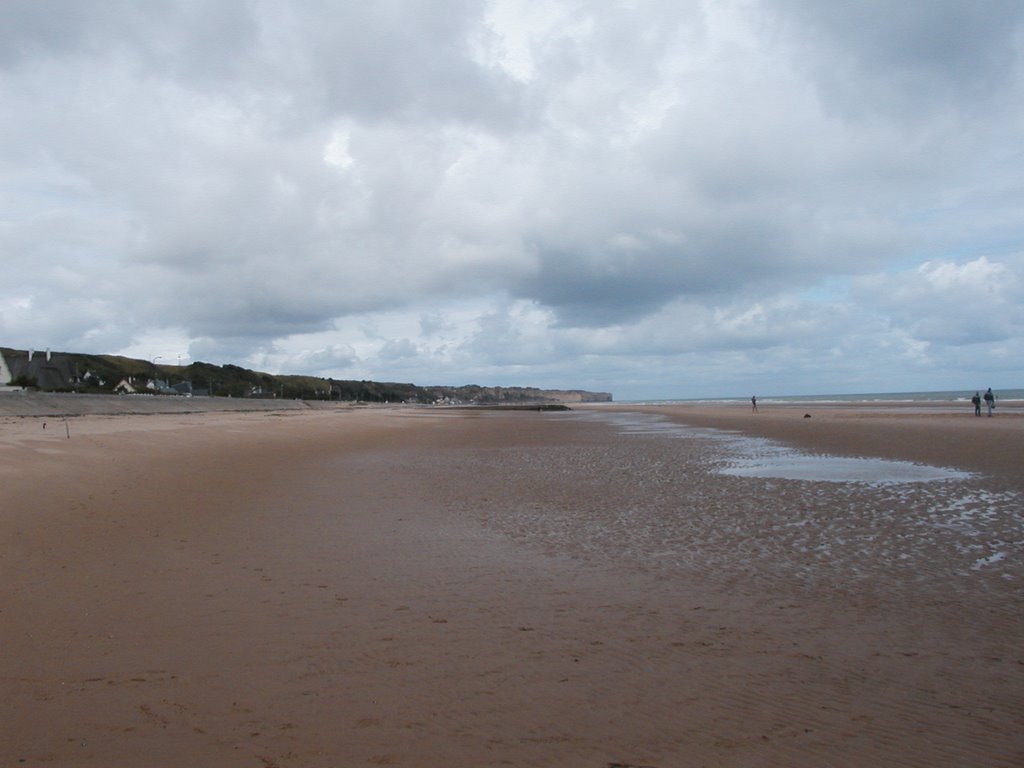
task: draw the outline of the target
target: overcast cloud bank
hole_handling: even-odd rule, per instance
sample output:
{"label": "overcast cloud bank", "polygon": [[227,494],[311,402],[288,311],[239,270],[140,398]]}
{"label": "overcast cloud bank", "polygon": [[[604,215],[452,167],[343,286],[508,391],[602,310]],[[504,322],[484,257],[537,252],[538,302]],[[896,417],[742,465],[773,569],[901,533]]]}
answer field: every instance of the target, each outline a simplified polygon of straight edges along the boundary
{"label": "overcast cloud bank", "polygon": [[233,363],[273,372],[435,383],[587,388],[634,398],[1021,386],[1024,374],[1024,5],[1009,0],[833,3],[792,0],[701,2],[333,2],[8,0],[0,6],[0,292],[0,340],[9,346]]}

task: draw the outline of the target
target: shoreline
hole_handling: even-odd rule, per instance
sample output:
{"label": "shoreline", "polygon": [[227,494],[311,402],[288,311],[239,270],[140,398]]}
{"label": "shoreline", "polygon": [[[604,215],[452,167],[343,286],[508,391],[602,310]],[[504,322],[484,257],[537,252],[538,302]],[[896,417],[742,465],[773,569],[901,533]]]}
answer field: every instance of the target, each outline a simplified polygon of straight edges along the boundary
{"label": "shoreline", "polygon": [[753,413],[749,405],[674,405],[623,405],[588,407],[596,411],[654,413],[679,423],[742,433],[781,441],[809,452],[856,457],[873,457],[902,460],[998,475],[1010,480],[1020,480],[1024,474],[1020,459],[1024,454],[1024,410],[1004,409],[991,418],[974,416],[973,411],[953,411],[933,412],[926,406],[911,404],[896,410],[874,408],[866,405],[857,407],[835,406],[810,408],[803,404],[779,407],[764,407]]}
{"label": "shoreline", "polygon": [[[439,410],[454,408],[485,408],[499,410],[528,410],[555,404],[551,403],[529,403],[441,405],[270,398],[191,397],[144,394],[120,395],[38,392],[0,389],[0,415],[23,416],[64,416],[202,412],[236,412],[380,407],[435,408]],[[876,400],[868,401],[835,399],[790,400],[765,398],[759,400],[760,412],[801,410],[809,413],[840,410],[927,414],[973,415],[972,405],[967,399],[945,400]],[[557,405],[572,409],[604,408],[613,410],[663,408],[694,410],[750,410],[749,401],[727,399],[723,400],[590,402],[567,401]],[[1024,399],[998,400],[996,415],[1024,416]]]}

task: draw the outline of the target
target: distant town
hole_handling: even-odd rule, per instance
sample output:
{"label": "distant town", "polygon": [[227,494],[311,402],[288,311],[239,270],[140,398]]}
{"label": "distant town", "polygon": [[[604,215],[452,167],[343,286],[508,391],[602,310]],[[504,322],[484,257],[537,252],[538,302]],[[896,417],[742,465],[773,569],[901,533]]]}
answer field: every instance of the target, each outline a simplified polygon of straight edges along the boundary
{"label": "distant town", "polygon": [[611,393],[577,390],[558,390],[527,387],[487,387],[475,385],[445,386],[420,386],[415,384],[346,380],[296,375],[276,375],[254,371],[237,366],[194,362],[187,365],[171,365],[113,355],[94,355],[43,350],[22,350],[0,347],[0,394],[33,391],[43,392],[165,397],[213,397],[324,400],[354,402],[471,405],[565,404],[589,402],[611,402]]}

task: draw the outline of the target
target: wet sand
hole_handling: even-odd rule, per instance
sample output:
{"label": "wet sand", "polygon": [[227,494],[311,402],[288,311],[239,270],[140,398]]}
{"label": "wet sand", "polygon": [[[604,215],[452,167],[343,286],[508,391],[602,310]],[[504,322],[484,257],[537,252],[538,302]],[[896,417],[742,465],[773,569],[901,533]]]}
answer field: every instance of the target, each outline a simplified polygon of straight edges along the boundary
{"label": "wet sand", "polygon": [[706,766],[1006,766],[1024,763],[1024,655],[1022,538],[1024,423],[1018,416],[976,420],[907,412],[897,427],[887,413],[778,414],[691,408],[649,409],[646,418],[762,433],[810,449],[908,459],[984,472],[966,481],[884,486],[730,477],[715,472],[723,447],[707,438],[622,432],[602,406],[565,414],[470,412],[393,409],[53,418],[0,418],[2,590],[0,594],[0,764],[82,766]]}
{"label": "wet sand", "polygon": [[839,455],[886,457],[1001,474],[1020,479],[1024,472],[1024,454],[1019,449],[1024,442],[1024,404],[1016,403],[998,407],[996,417],[975,417],[970,405],[948,403],[938,409],[932,404],[908,404],[892,407],[835,407],[807,405],[761,405],[757,413],[745,406],[644,406],[643,411],[663,413],[670,418],[695,425],[738,431],[783,440],[813,452],[827,452]]}

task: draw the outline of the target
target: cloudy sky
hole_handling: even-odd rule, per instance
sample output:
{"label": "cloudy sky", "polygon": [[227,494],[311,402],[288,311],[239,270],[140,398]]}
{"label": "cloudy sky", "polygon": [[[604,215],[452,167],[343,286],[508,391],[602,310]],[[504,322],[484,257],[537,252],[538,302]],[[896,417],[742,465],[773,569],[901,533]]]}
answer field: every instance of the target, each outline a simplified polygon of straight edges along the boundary
{"label": "cloudy sky", "polygon": [[1024,5],[1018,0],[565,0],[292,0],[0,0],[0,345],[242,365],[272,372],[435,384],[527,385],[605,390],[621,399],[1024,387]]}

